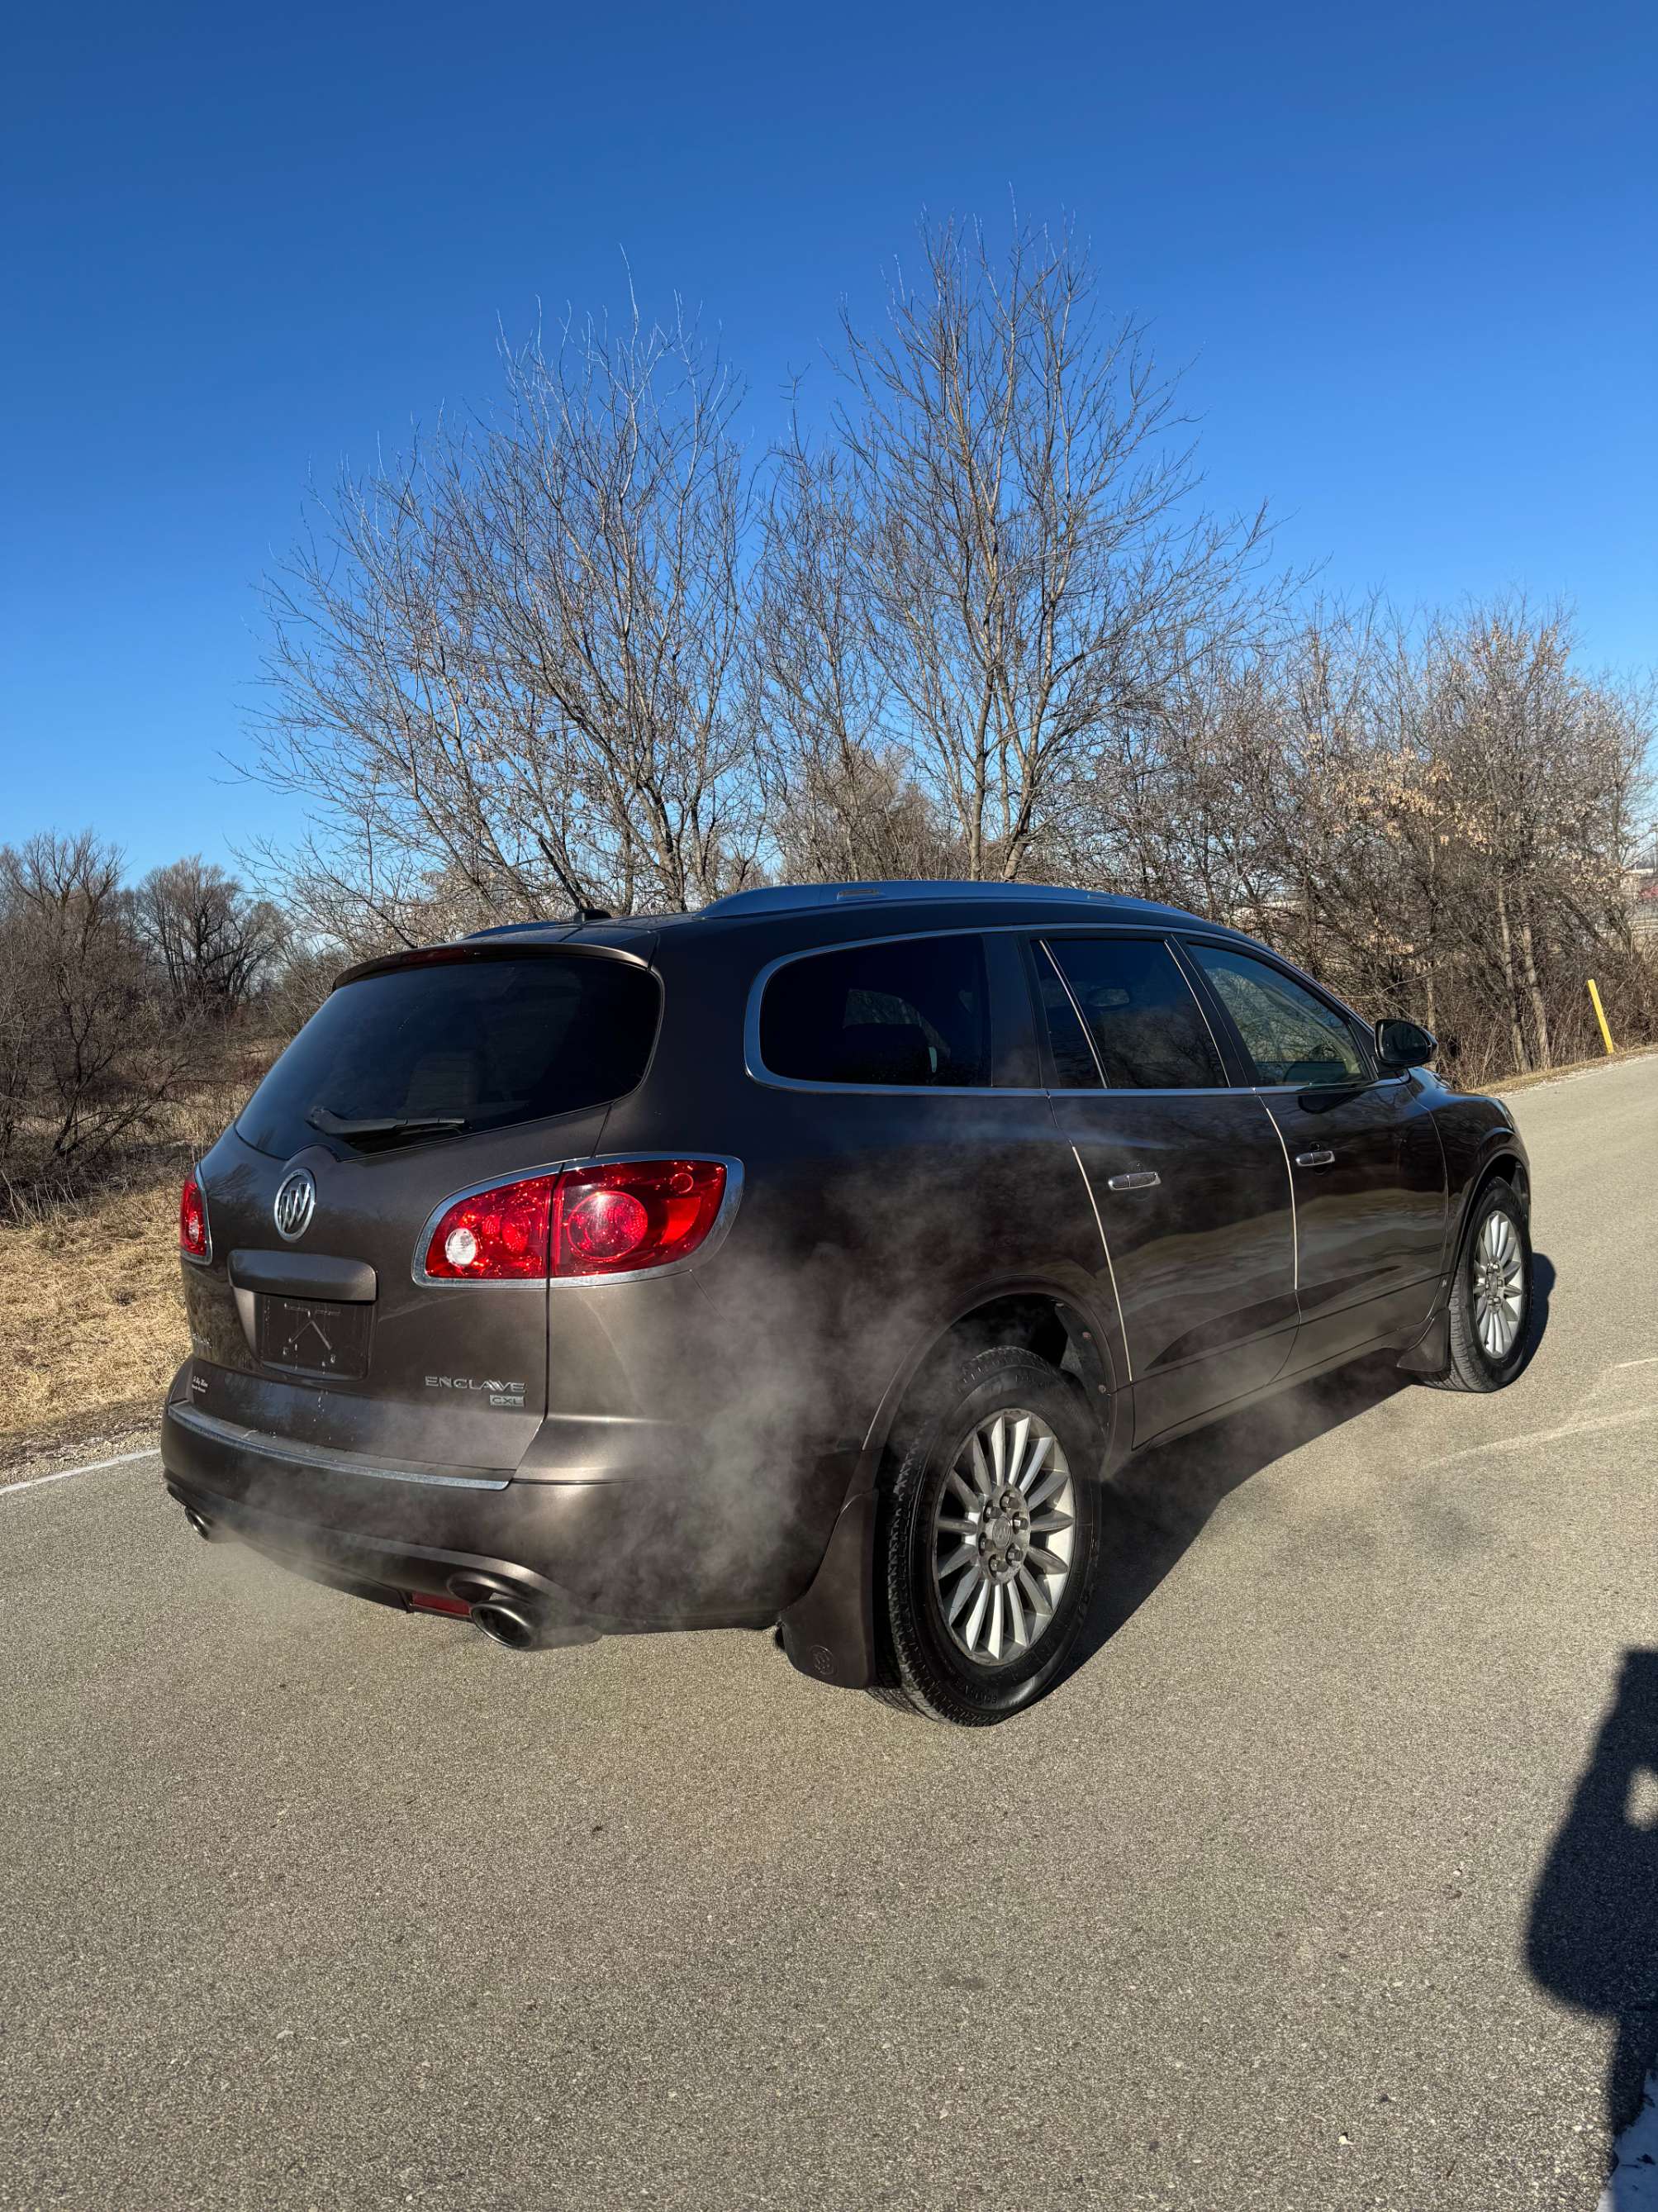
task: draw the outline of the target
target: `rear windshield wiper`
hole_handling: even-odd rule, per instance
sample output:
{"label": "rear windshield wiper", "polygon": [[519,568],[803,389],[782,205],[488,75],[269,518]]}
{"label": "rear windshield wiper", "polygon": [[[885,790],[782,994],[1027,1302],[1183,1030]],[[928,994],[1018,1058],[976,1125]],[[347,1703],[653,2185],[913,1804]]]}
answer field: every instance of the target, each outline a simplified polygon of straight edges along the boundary
{"label": "rear windshield wiper", "polygon": [[372,1141],[454,1133],[468,1126],[464,1117],[436,1115],[423,1116],[343,1117],[325,1106],[318,1106],[307,1115],[307,1123],[323,1133],[352,1141]]}

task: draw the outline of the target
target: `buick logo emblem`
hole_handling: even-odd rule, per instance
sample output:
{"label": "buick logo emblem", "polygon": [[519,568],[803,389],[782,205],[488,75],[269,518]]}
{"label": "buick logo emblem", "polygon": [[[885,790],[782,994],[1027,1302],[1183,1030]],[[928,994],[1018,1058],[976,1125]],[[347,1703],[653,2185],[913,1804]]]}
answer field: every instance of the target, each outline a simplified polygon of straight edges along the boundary
{"label": "buick logo emblem", "polygon": [[295,1169],[285,1176],[277,1188],[273,1205],[273,1218],[279,1235],[286,1241],[295,1241],[308,1226],[315,1209],[316,1194],[313,1178],[308,1170]]}

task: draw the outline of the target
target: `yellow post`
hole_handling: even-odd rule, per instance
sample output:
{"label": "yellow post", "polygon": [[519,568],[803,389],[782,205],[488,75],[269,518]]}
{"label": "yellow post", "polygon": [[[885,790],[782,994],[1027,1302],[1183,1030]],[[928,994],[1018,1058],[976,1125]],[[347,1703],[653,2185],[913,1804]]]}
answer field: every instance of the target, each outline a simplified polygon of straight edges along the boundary
{"label": "yellow post", "polygon": [[1615,1049],[1595,981],[1592,978],[1588,980],[1588,989],[1603,1040],[1606,1053],[1611,1056]]}

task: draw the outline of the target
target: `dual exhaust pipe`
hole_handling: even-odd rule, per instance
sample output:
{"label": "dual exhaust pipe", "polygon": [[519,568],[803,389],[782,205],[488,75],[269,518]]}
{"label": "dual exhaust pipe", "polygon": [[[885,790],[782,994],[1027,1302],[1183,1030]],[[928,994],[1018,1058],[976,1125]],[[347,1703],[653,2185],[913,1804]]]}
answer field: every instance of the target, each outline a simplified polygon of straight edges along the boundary
{"label": "dual exhaust pipe", "polygon": [[[495,1576],[465,1571],[449,1577],[449,1592],[469,1607],[468,1618],[478,1631],[503,1649],[519,1651],[577,1645],[598,1640],[597,1632],[586,1626],[557,1619],[536,1595]],[[194,1533],[205,1542],[219,1541],[222,1532],[195,1504],[180,1498],[185,1518]]]}

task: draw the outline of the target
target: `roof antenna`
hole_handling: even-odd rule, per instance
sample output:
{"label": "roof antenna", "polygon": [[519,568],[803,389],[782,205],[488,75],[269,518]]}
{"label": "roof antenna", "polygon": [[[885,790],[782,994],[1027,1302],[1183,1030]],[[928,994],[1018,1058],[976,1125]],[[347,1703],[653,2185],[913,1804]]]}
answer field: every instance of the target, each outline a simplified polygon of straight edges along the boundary
{"label": "roof antenna", "polygon": [[585,902],[577,886],[562,866],[543,834],[537,831],[537,842],[544,859],[573,905],[573,919],[580,923],[609,921],[614,918],[610,909]]}

